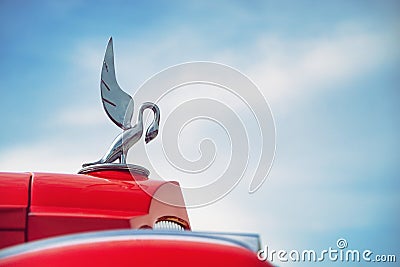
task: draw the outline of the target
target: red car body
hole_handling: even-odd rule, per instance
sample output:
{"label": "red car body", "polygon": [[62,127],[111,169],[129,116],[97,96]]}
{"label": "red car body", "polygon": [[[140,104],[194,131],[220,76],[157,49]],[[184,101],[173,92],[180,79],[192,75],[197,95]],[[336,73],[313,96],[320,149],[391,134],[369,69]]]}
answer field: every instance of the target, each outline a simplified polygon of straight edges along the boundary
{"label": "red car body", "polygon": [[[267,262],[262,262],[257,259],[255,246],[249,247],[239,234],[236,239],[224,234],[192,232],[182,194],[176,182],[154,181],[141,174],[133,174],[127,170],[111,170],[94,171],[85,174],[17,173],[0,173],[0,266],[159,266],[269,266]],[[158,222],[170,223],[184,231],[163,230],[163,231],[151,230]],[[167,204],[161,200],[172,198],[181,205],[175,206]],[[247,238],[258,238],[258,236],[243,236]],[[146,230],[127,230],[125,229],[148,229]]]}

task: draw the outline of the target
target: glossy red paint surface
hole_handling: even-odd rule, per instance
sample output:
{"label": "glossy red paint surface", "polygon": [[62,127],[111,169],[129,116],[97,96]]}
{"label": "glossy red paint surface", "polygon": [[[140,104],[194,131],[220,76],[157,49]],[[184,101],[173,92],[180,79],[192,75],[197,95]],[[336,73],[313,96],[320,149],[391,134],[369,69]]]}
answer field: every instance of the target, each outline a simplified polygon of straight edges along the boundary
{"label": "glossy red paint surface", "polygon": [[29,187],[31,175],[30,173],[0,173],[0,248],[24,242],[25,238],[25,233],[26,221],[29,193]]}
{"label": "glossy red paint surface", "polygon": [[25,211],[28,205],[28,195],[31,173],[0,173],[0,229],[23,229],[25,226],[25,218],[26,216]]}
{"label": "glossy red paint surface", "polygon": [[0,233],[0,249],[6,247],[19,244],[25,242],[25,231],[23,230],[1,230]]}
{"label": "glossy red paint surface", "polygon": [[149,179],[145,176],[138,174],[134,174],[128,171],[114,170],[103,170],[101,171],[94,171],[89,173],[88,175],[96,177],[103,178],[118,180],[124,180],[129,181],[133,180],[138,181],[144,181]]}
{"label": "glossy red paint surface", "polygon": [[177,240],[122,240],[118,241],[113,241],[57,247],[19,255],[0,260],[0,266],[72,266],[76,267],[81,266],[136,266],[149,267],[172,266],[179,267],[183,266],[200,267],[226,266],[233,267],[266,267],[271,265],[266,262],[259,261],[254,253],[241,247],[212,243]]}
{"label": "glossy red paint surface", "polygon": [[[93,173],[89,175],[69,174],[34,173],[0,173],[0,248],[42,238],[88,231],[129,228],[152,228],[155,222],[162,217],[178,218],[185,222],[186,229],[190,229],[189,219],[185,208],[182,194],[176,182],[153,181],[144,176],[138,175],[133,176],[128,172],[107,170]],[[163,199],[168,200],[172,196],[181,207],[176,207],[163,203]]]}
{"label": "glossy red paint surface", "polygon": [[[53,174],[35,173],[33,177],[33,181],[31,197],[31,214],[43,213],[52,214],[56,214],[61,213],[65,215],[70,214],[76,216],[82,215],[87,216],[91,215],[114,218],[124,216],[128,217],[140,215],[146,213],[149,207],[151,196],[142,190],[136,181],[125,181],[101,178],[86,175],[62,174]],[[148,185],[155,191],[160,184],[153,181],[147,181]]]}
{"label": "glossy red paint surface", "polygon": [[[182,206],[184,206],[181,190],[164,193],[164,196],[159,196],[166,186],[174,184],[173,182],[153,181],[143,177],[135,181],[124,173],[118,179],[102,178],[89,175],[34,173],[32,181],[31,202],[30,211],[28,215],[28,227],[27,235],[29,241],[52,236],[97,230],[152,227],[157,219],[167,215],[181,218],[188,222],[188,217],[185,209],[170,206],[153,199],[153,195],[157,195],[159,200],[171,194],[180,196]],[[96,176],[106,177],[110,172],[96,174]],[[111,176],[115,178],[116,172]],[[146,187],[146,192],[141,189]]]}

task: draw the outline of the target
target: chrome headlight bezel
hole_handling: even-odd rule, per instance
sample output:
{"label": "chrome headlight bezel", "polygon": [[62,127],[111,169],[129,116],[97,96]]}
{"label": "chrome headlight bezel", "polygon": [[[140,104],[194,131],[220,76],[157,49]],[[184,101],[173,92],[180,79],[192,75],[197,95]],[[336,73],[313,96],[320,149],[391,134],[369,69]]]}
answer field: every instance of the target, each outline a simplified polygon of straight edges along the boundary
{"label": "chrome headlight bezel", "polygon": [[166,216],[160,218],[154,223],[153,228],[155,230],[169,230],[182,231],[189,230],[190,228],[188,224],[188,223],[181,219],[176,217],[170,217]]}

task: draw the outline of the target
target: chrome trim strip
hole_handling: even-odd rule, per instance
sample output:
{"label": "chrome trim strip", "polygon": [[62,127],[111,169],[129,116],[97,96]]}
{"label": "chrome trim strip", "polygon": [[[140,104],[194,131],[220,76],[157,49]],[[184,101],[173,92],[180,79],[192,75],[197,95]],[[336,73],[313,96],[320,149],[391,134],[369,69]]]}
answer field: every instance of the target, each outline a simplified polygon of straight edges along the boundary
{"label": "chrome trim strip", "polygon": [[[101,231],[68,235],[60,237],[51,238],[30,242],[23,244],[0,250],[0,259],[14,256],[25,253],[35,252],[48,249],[82,244],[86,243],[107,242],[127,240],[161,239],[166,240],[180,240],[209,243],[217,243],[225,245],[238,246],[249,250],[255,253],[259,250],[259,235],[255,234],[244,234],[209,232],[174,231],[169,231],[163,230],[159,231],[155,230],[114,230],[110,231]],[[255,248],[253,244],[258,244]],[[244,236],[246,240],[242,240]]]}

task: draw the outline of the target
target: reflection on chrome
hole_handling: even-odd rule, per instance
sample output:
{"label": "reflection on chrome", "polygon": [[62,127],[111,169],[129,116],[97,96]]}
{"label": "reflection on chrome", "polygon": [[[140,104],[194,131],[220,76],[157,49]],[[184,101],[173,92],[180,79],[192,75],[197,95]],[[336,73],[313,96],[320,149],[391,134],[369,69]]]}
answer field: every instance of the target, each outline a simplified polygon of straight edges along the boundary
{"label": "reflection on chrome", "polygon": [[158,230],[172,230],[183,231],[185,230],[183,226],[176,222],[167,220],[161,220],[157,222],[154,225],[153,229]]}
{"label": "reflection on chrome", "polygon": [[110,39],[105,54],[102,68],[100,85],[102,102],[105,110],[110,119],[119,127],[123,130],[114,140],[109,149],[99,161],[82,164],[83,168],[93,165],[112,163],[119,159],[120,163],[125,166],[128,150],[140,140],[143,134],[143,113],[145,109],[152,109],[154,116],[153,121],[146,131],[145,142],[147,143],[154,139],[158,134],[160,118],[160,110],[156,104],[149,102],[143,103],[139,110],[137,123],[134,125],[131,124],[134,110],[134,102],[131,96],[121,89],[116,79],[114,63],[113,42],[111,37]]}
{"label": "reflection on chrome", "polygon": [[0,250],[0,259],[14,256],[25,253],[36,252],[60,247],[71,246],[82,244],[91,244],[105,242],[111,242],[125,240],[133,242],[137,240],[165,240],[186,241],[201,242],[242,247],[256,253],[261,249],[259,236],[256,234],[243,233],[239,234],[235,233],[203,232],[181,231],[174,231],[156,230],[152,231],[146,230],[109,230],[68,235],[34,241]]}

